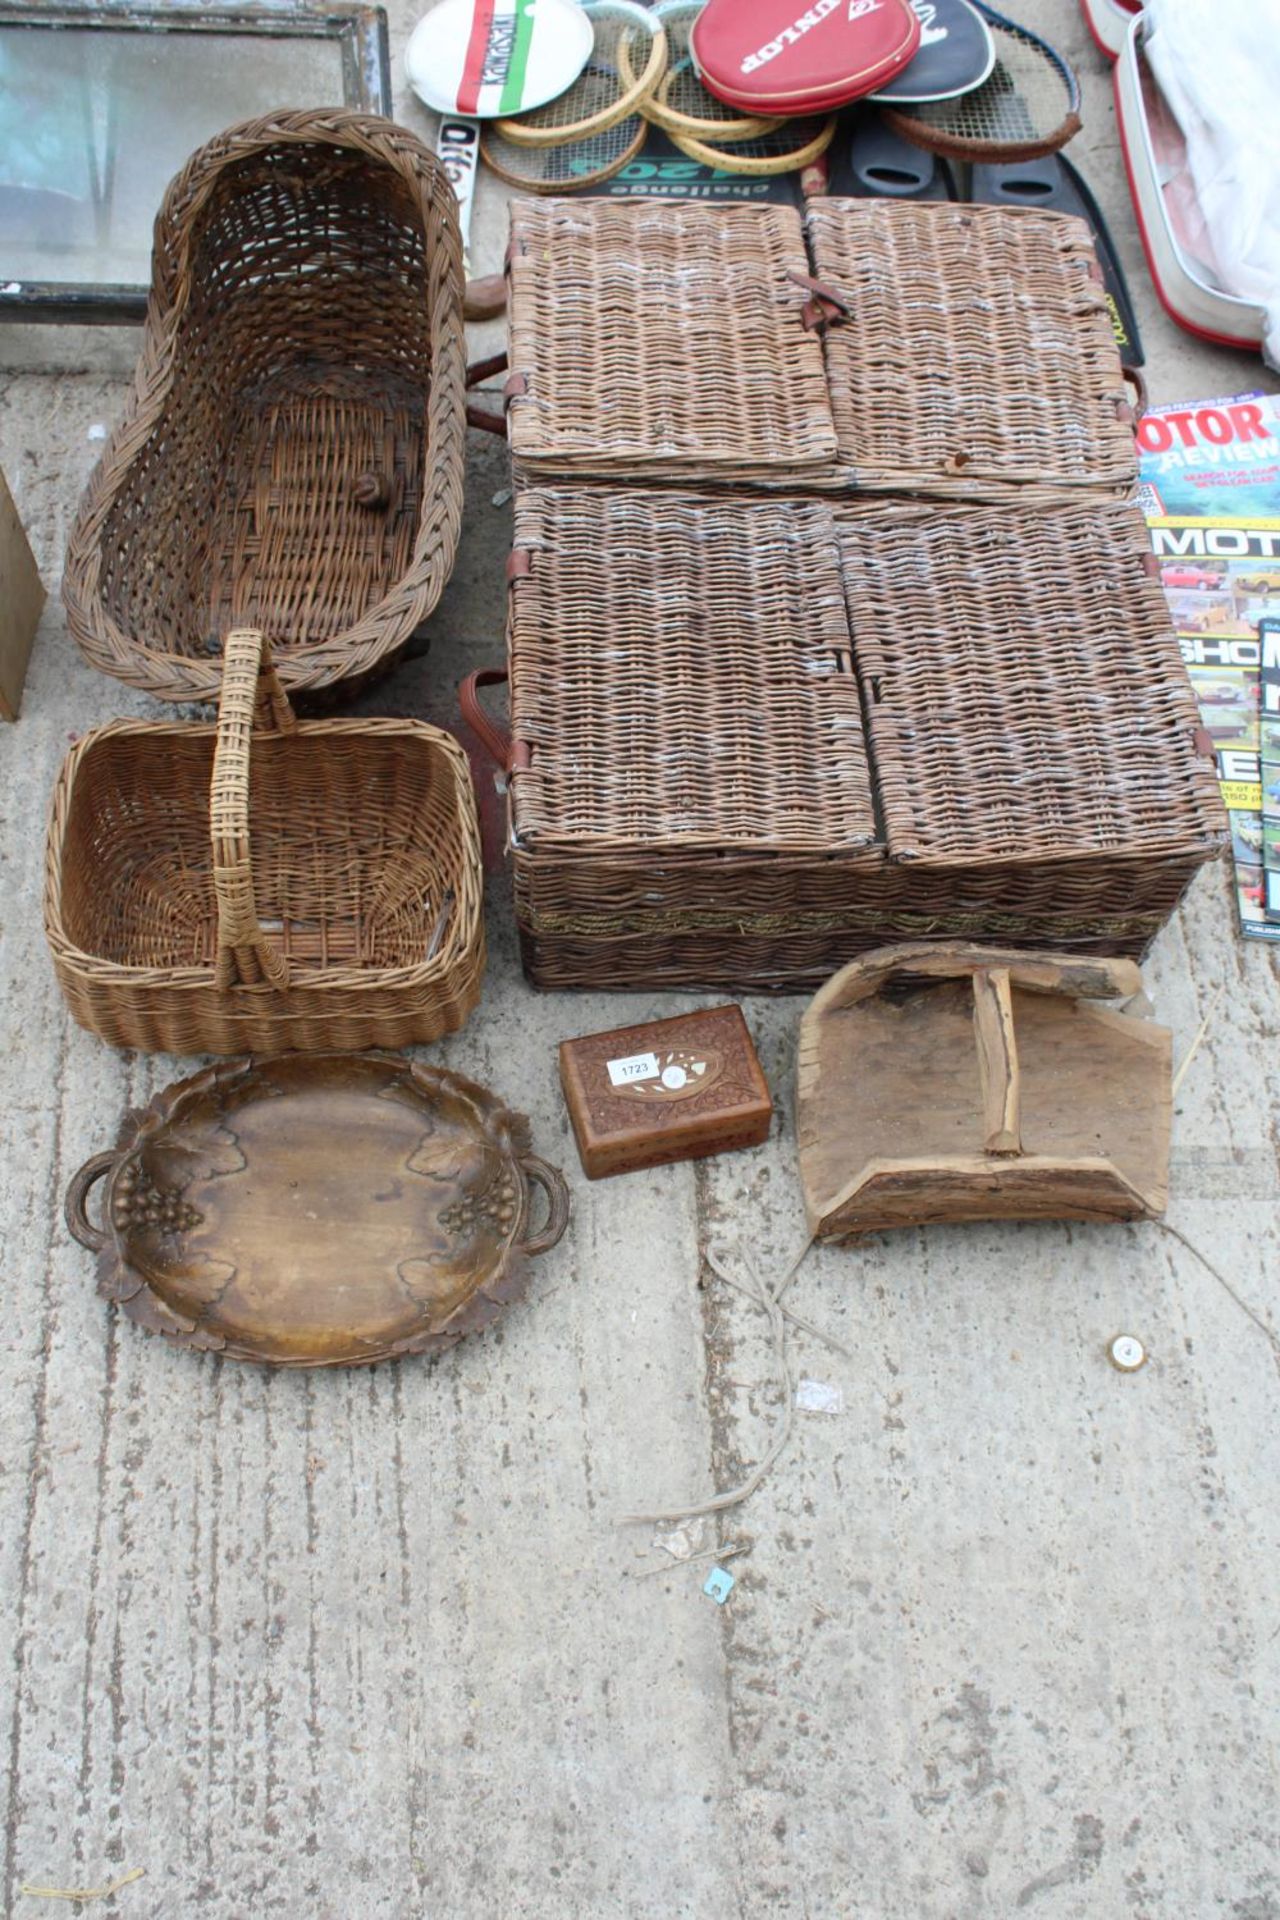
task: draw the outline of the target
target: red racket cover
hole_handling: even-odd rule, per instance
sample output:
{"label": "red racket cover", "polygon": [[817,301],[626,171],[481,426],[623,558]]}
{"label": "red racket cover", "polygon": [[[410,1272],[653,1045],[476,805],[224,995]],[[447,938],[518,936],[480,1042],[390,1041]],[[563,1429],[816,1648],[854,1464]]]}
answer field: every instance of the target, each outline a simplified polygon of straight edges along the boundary
{"label": "red racket cover", "polygon": [[693,26],[689,44],[706,87],[724,102],[764,114],[794,115],[835,109],[882,86],[908,64],[921,42],[921,21],[906,0],[801,0],[709,0]]}

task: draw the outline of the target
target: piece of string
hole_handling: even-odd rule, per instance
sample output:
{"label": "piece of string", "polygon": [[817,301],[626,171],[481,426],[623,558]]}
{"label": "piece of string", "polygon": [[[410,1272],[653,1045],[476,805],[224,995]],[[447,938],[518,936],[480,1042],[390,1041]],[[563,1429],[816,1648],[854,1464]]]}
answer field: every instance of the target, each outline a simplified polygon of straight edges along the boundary
{"label": "piece of string", "polygon": [[1276,1354],[1280,1357],[1280,1336],[1240,1294],[1226,1277],[1189,1237],[1167,1220],[1156,1219],[1150,1223],[1177,1239],[1189,1252],[1193,1254],[1220,1284],[1241,1310],[1258,1328],[1271,1344]]}
{"label": "piece of string", "polygon": [[[775,1290],[775,1297],[785,1318],[793,1325],[809,1334],[845,1358],[855,1359],[853,1350],[835,1337],[782,1303],[781,1296],[793,1279],[812,1243],[812,1238],[806,1244]],[[741,1294],[753,1299],[757,1298],[755,1291],[726,1272],[720,1271],[719,1277]]]}
{"label": "piece of string", "polygon": [[79,1903],[84,1903],[108,1898],[144,1876],[146,1869],[139,1867],[106,1886],[94,1888],[70,1889],[23,1885],[20,1891],[27,1897],[63,1900]]}
{"label": "piece of string", "polygon": [[[788,1362],[786,1320],[778,1298],[793,1276],[799,1261],[773,1286],[762,1280],[740,1245],[732,1250],[712,1244],[705,1249],[705,1260],[717,1276],[755,1300],[769,1318],[776,1366],[783,1392],[783,1414],[780,1426],[765,1454],[740,1486],[698,1503],[672,1509],[622,1515],[618,1524],[669,1524],[724,1511],[745,1501],[760,1485],[789,1442],[794,1424],[794,1386]],[[746,1270],[752,1284],[743,1283],[726,1270],[725,1257],[730,1251]]]}
{"label": "piece of string", "polygon": [[640,1569],[633,1573],[631,1577],[637,1579],[678,1572],[680,1568],[711,1559],[723,1564],[750,1551],[750,1543],[745,1541],[722,1545],[713,1545],[690,1554],[682,1560],[671,1557],[661,1564]]}
{"label": "piece of string", "polygon": [[[814,1244],[814,1237],[810,1235],[800,1249],[775,1290],[775,1296],[780,1302],[783,1296],[794,1280],[809,1251]],[[818,1338],[828,1339],[828,1336],[819,1333]],[[806,1324],[797,1320],[797,1324]],[[795,1317],[788,1312],[788,1317]]]}
{"label": "piece of string", "polygon": [[1220,985],[1209,1006],[1190,1045],[1175,1074],[1172,1083],[1172,1094],[1175,1099],[1190,1066],[1207,1033],[1210,1022],[1225,991],[1225,983]]}

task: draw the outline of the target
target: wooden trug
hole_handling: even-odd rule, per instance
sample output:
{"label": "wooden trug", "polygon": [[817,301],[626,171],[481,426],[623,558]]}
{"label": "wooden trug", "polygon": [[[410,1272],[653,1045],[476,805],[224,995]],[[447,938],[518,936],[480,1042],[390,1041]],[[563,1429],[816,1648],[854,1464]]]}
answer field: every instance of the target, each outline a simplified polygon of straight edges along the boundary
{"label": "wooden trug", "polygon": [[1127,1219],[1159,1215],[1167,1203],[1171,1097],[1171,1036],[1167,1029],[1097,1002],[1124,999],[1141,991],[1141,974],[1132,962],[1027,953],[954,944],[884,948],[845,967],[817,995],[802,1018],[797,1097],[801,1171],[809,1223],[818,1239],[843,1239],[894,1226],[986,1219]]}

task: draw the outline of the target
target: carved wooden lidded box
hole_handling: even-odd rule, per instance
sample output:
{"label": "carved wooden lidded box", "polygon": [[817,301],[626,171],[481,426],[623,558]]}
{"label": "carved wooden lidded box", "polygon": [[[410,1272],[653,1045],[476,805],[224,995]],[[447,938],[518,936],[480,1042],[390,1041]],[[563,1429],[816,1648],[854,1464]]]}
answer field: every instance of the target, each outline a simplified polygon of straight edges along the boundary
{"label": "carved wooden lidded box", "polygon": [[593,1179],[758,1144],[767,1139],[772,1113],[771,1097],[740,1007],[728,1004],[661,1021],[606,1031],[562,1043],[560,1050],[561,1079],[585,1173]]}

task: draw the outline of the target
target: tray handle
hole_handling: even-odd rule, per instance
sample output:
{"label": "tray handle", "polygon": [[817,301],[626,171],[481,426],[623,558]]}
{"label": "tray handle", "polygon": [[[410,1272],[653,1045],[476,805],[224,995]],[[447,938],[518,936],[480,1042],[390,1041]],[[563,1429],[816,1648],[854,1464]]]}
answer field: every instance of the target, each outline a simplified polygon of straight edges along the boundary
{"label": "tray handle", "polygon": [[484,686],[506,684],[510,676],[505,668],[479,669],[466,676],[459,689],[459,703],[462,716],[501,770],[506,773],[511,768],[512,744],[510,735],[486,713],[479,699],[479,689]]}
{"label": "tray handle", "polygon": [[110,1172],[118,1156],[113,1149],[93,1155],[81,1166],[69,1183],[64,1204],[64,1218],[72,1237],[81,1245],[93,1253],[101,1252],[107,1237],[104,1230],[93,1225],[88,1217],[85,1205],[89,1191],[96,1182]]}
{"label": "tray handle", "polygon": [[250,744],[256,722],[279,732],[297,732],[297,721],[273,667],[268,642],[260,630],[244,628],[228,633],[224,647],[224,666],[210,802],[213,873],[218,918],[215,984],[220,991],[239,985],[269,985],[283,991],[289,984],[286,958],[270,946],[258,922],[254,894],[249,825]]}
{"label": "tray handle", "polygon": [[553,1248],[561,1239],[568,1223],[570,1208],[569,1190],[561,1172],[536,1155],[528,1154],[521,1157],[519,1164],[527,1182],[542,1187],[548,1203],[547,1219],[540,1231],[526,1238],[517,1246],[516,1251],[526,1256],[536,1256]]}

